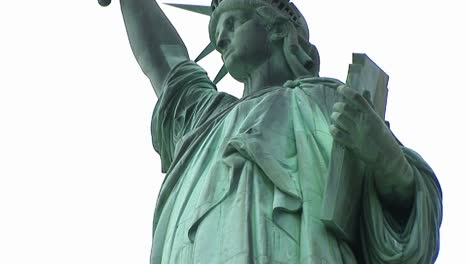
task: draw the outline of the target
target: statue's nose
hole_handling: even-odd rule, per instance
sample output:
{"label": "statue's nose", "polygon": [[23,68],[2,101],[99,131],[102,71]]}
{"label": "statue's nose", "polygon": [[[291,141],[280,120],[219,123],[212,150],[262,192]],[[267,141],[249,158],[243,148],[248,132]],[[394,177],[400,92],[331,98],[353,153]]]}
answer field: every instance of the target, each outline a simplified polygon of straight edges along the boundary
{"label": "statue's nose", "polygon": [[230,40],[226,38],[222,38],[224,39],[219,39],[217,43],[217,46],[220,51],[224,51],[229,45],[230,44]]}
{"label": "statue's nose", "polygon": [[230,38],[231,33],[225,28],[222,28],[221,32],[220,33],[217,38],[216,43],[217,49],[221,52],[225,51],[227,49],[231,42]]}

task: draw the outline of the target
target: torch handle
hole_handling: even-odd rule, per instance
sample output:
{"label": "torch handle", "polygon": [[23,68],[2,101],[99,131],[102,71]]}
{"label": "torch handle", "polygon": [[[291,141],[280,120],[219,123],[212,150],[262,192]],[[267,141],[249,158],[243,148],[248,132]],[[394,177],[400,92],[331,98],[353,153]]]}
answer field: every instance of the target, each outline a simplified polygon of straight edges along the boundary
{"label": "torch handle", "polygon": [[104,7],[109,5],[111,2],[111,0],[98,0],[98,3],[102,6]]}

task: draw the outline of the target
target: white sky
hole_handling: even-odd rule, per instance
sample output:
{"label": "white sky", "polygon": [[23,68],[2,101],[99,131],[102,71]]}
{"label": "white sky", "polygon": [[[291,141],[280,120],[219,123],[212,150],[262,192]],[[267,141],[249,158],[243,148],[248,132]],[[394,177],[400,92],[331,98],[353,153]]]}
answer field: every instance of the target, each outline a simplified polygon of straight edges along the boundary
{"label": "white sky", "polygon": [[[156,199],[163,176],[160,172],[159,158],[152,149],[149,125],[156,98],[149,83],[141,72],[130,50],[117,1],[102,9],[95,0],[12,0],[2,0],[0,12],[0,264],[18,264],[149,263],[152,217]],[[468,21],[466,0],[425,1],[419,0],[368,1],[360,0],[295,0],[296,4],[308,19],[312,39],[321,53],[322,65],[321,75],[345,79],[352,52],[365,52],[390,75],[387,117],[400,140],[421,154],[437,173],[444,192],[444,219],[441,231],[441,248],[438,263],[468,263],[464,241],[468,238],[466,204],[466,152],[468,148],[465,103],[467,96],[466,74],[468,57],[466,36]],[[207,18],[168,7],[163,7],[185,41],[193,58],[207,45]],[[221,64],[218,54],[214,54],[201,63],[214,78]],[[220,82],[220,89],[241,95],[240,86],[227,79]],[[191,1],[207,5],[209,0]]]}

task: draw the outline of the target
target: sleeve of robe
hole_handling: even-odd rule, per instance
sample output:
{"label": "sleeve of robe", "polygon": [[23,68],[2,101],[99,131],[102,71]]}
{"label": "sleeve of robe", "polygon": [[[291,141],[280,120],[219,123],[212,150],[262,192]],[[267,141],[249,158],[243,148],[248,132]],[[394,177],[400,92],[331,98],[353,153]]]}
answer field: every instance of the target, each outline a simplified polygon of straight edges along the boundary
{"label": "sleeve of robe", "polygon": [[187,61],[181,63],[172,69],[167,78],[163,86],[163,91],[156,105],[152,119],[151,132],[153,139],[153,148],[160,154],[162,171],[166,173],[172,163],[177,145],[181,140],[185,136],[222,110],[228,105],[238,99],[223,92],[218,92],[213,82],[208,78],[207,74],[202,68],[192,61]]}
{"label": "sleeve of robe", "polygon": [[394,263],[405,264],[426,264],[433,263],[437,257],[439,246],[439,229],[442,219],[442,195],[440,186],[433,171],[421,157],[416,153],[407,148],[403,148],[403,152],[412,167],[415,178],[415,194],[411,213],[407,221],[401,222],[384,209],[381,204],[377,195],[374,182],[370,176],[365,184],[363,196],[363,207],[361,219],[361,249],[365,263],[372,264],[390,264]]}

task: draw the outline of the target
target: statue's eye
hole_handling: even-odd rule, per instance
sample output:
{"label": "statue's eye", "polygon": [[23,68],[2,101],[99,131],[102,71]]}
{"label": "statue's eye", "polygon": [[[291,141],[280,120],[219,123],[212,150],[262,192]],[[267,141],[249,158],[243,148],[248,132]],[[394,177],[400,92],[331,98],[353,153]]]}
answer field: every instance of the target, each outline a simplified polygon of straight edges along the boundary
{"label": "statue's eye", "polygon": [[227,20],[226,21],[225,26],[227,30],[232,31],[234,30],[234,20],[235,19],[231,18]]}

